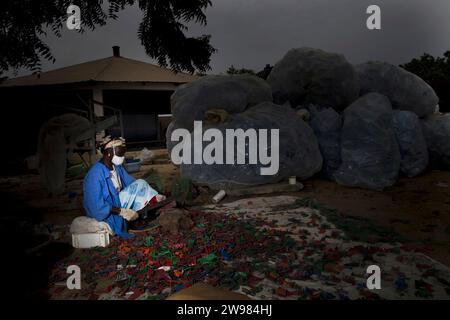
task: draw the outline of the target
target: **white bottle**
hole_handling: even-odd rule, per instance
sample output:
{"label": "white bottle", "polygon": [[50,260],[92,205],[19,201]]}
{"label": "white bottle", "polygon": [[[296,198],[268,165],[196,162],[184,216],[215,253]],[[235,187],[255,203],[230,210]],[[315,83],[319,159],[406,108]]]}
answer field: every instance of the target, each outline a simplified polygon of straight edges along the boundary
{"label": "white bottle", "polygon": [[225,197],[226,193],[224,190],[220,190],[212,199],[213,202],[216,203],[220,202],[224,197]]}

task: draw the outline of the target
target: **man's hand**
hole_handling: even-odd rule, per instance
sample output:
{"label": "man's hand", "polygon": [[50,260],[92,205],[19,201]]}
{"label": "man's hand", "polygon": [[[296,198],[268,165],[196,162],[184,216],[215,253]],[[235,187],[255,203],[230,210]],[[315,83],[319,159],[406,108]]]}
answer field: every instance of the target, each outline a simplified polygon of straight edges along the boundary
{"label": "man's hand", "polygon": [[157,202],[161,202],[165,200],[166,198],[166,196],[165,195],[157,194],[156,197]]}
{"label": "man's hand", "polygon": [[120,208],[120,216],[122,216],[125,220],[129,221],[133,221],[136,220],[139,216],[139,214],[135,211],[131,209]]}

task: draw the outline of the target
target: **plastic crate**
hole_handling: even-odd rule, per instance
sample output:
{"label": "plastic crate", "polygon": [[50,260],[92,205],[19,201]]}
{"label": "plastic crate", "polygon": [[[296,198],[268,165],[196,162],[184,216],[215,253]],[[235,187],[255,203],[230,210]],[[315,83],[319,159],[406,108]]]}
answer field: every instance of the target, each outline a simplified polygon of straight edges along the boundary
{"label": "plastic crate", "polygon": [[103,247],[107,247],[110,243],[109,233],[107,232],[103,232],[101,233],[96,233],[76,234],[72,234],[72,243],[73,247],[78,248],[82,248]]}
{"label": "plastic crate", "polygon": [[139,160],[127,160],[125,163],[125,167],[128,173],[138,172],[140,169],[141,165],[141,161]]}

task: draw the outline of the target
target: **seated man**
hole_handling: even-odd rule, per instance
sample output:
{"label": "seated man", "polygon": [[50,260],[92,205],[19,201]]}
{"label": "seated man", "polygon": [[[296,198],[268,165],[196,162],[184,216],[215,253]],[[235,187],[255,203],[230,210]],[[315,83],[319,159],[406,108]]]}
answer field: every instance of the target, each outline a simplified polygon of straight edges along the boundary
{"label": "seated man", "polygon": [[102,149],[103,157],[91,167],[84,179],[83,189],[84,195],[83,205],[88,216],[107,223],[115,234],[122,238],[130,238],[132,235],[128,233],[127,221],[132,221],[138,218],[138,211],[142,209],[149,203],[157,202],[164,197],[160,195],[153,189],[149,185],[145,180],[140,179],[136,180],[128,174],[122,165],[124,161],[124,156],[126,151],[124,138],[110,139],[104,144]]}

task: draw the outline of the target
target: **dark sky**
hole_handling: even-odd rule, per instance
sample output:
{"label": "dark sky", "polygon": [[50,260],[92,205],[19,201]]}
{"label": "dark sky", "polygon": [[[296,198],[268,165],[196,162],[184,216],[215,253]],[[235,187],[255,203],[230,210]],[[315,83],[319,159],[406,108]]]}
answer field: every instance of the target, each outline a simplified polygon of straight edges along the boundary
{"label": "dark sky", "polygon": [[[219,51],[212,57],[210,74],[224,72],[231,65],[259,70],[267,63],[272,64],[279,60],[289,48],[307,46],[344,54],[351,63],[358,63],[370,60],[382,60],[397,64],[407,62],[425,52],[435,55],[442,55],[446,50],[450,50],[450,0],[212,0],[213,5],[206,10],[208,26],[190,25],[189,33],[194,35],[211,34],[212,45]],[[82,34],[72,31],[64,31],[62,39],[50,35],[47,42],[50,46],[56,59],[55,65],[44,61],[43,71],[101,58],[113,55],[111,45],[121,45],[121,54],[126,57],[150,62],[154,62],[147,56],[137,37],[137,28],[142,14],[136,6],[121,12],[118,21],[113,21],[95,31]],[[382,31],[369,31],[366,27],[366,8],[372,4],[380,5],[382,12]],[[19,75],[30,73],[22,70]]]}

